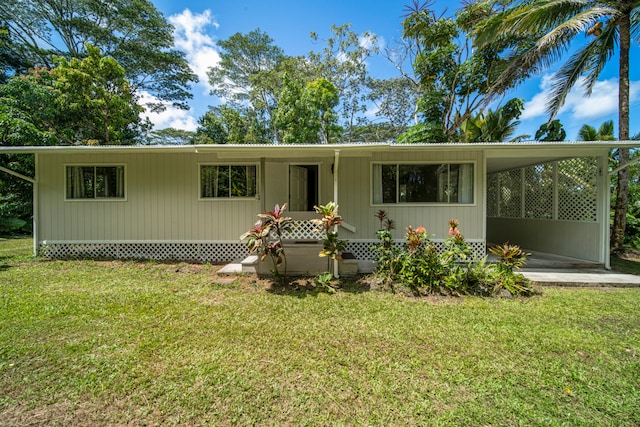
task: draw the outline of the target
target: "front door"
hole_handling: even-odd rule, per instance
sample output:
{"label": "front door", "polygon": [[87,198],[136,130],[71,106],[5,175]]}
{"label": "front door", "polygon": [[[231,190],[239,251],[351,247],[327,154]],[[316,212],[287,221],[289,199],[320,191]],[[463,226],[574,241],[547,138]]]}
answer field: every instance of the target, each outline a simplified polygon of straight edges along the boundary
{"label": "front door", "polygon": [[289,165],[289,202],[288,206],[290,211],[314,211],[314,206],[318,204],[318,181],[319,183],[318,165]]}

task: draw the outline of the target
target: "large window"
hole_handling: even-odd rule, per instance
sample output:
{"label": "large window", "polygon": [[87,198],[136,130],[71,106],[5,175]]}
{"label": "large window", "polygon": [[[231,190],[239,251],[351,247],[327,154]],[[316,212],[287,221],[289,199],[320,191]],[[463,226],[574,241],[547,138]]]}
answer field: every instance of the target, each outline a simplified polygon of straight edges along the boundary
{"label": "large window", "polygon": [[373,204],[415,203],[448,203],[455,204],[460,203],[469,204],[474,202],[474,165],[470,163],[452,164],[383,164],[373,164]]}
{"label": "large window", "polygon": [[200,193],[200,198],[229,198],[252,197],[256,197],[256,183],[257,169],[255,165],[201,165],[200,170],[200,180],[201,184]]}
{"label": "large window", "polygon": [[66,199],[124,199],[125,195],[125,189],[124,166],[66,166]]}

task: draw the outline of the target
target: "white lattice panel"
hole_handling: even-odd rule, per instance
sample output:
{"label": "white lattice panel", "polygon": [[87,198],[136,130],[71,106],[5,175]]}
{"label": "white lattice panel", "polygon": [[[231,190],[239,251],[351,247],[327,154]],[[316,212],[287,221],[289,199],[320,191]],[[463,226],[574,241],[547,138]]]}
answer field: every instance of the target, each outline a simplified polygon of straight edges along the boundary
{"label": "white lattice panel", "polygon": [[596,158],[587,157],[589,158],[579,158],[566,160],[558,163],[558,220],[564,220],[591,222],[597,221],[597,175],[598,167]]}
{"label": "white lattice panel", "polygon": [[515,169],[510,171],[502,172],[499,175],[500,216],[510,218],[522,218],[522,190],[521,186],[522,180],[522,169]]}
{"label": "white lattice panel", "polygon": [[[324,238],[323,232],[320,230],[318,225],[309,220],[294,220],[293,223],[292,232],[286,232],[283,234],[283,238],[289,240],[323,240]],[[276,238],[275,234],[272,233],[270,236],[273,240]]]}
{"label": "white lattice panel", "polygon": [[[347,251],[352,253],[357,259],[364,260],[375,260],[373,248],[379,244],[379,241],[375,240],[366,241],[348,242],[347,247]],[[480,258],[486,256],[486,244],[483,242],[468,242],[472,250],[473,256]],[[445,251],[444,242],[433,242],[437,249],[441,253]],[[397,247],[401,249],[404,245],[406,240],[397,240],[392,243]]]}
{"label": "white lattice panel", "polygon": [[83,259],[148,259],[166,261],[228,262],[243,259],[249,254],[245,245],[241,243],[54,243],[41,246],[41,254],[47,258],[60,259],[78,258]]}
{"label": "white lattice panel", "polygon": [[[136,259],[166,261],[185,261],[208,262],[216,263],[238,261],[249,255],[245,245],[241,243],[51,243],[41,246],[41,255],[47,258],[56,259]],[[376,239],[368,241],[348,242],[347,251],[353,253],[356,259],[367,260],[374,260],[373,247],[379,243]],[[469,242],[475,257],[483,257],[486,253],[486,245],[482,242]],[[444,252],[443,242],[433,242],[439,252]],[[401,249],[406,241],[398,240],[393,243]]]}
{"label": "white lattice panel", "polygon": [[542,219],[553,219],[553,164],[542,164],[524,168],[525,200],[525,210],[524,214],[525,218]]}
{"label": "white lattice panel", "polygon": [[[571,159],[493,174],[488,176],[487,201],[487,216],[492,217],[515,218],[549,219],[588,222],[597,222],[598,166],[597,159],[592,157]],[[521,211],[524,202],[524,213]],[[554,201],[554,193],[558,194]],[[554,219],[554,209],[557,215]],[[521,193],[524,185],[524,194]]]}

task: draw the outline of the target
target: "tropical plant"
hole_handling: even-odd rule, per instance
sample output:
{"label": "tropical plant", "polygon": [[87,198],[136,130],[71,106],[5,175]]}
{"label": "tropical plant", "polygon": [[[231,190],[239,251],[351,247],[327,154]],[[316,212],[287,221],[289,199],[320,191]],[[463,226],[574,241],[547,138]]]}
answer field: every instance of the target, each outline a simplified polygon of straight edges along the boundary
{"label": "tropical plant", "polygon": [[[380,243],[374,248],[377,258],[377,273],[395,290],[398,285],[406,286],[415,295],[433,294],[460,295],[497,295],[506,289],[510,295],[526,295],[532,293],[533,289],[527,279],[512,270],[523,266],[527,254],[515,245],[506,244],[499,247],[505,251],[497,264],[487,264],[487,257],[478,258],[472,255],[471,249],[460,230],[458,221],[452,218],[449,222],[449,235],[443,244],[444,250],[440,251],[430,239],[424,227],[407,226],[403,251],[393,245],[388,245],[386,240],[380,239]],[[386,212],[380,210],[376,216],[382,223],[388,219]],[[381,228],[377,236],[387,236]]]}
{"label": "tropical plant", "polygon": [[524,251],[517,245],[513,245],[506,242],[505,243],[489,248],[489,252],[498,256],[497,265],[500,271],[512,274],[514,269],[520,269],[526,262],[527,258],[530,254]]}
{"label": "tropical plant", "polygon": [[611,141],[615,140],[614,127],[613,119],[603,122],[597,130],[593,127],[587,124],[585,124],[580,128],[578,136],[579,139],[585,141]]}
{"label": "tropical plant", "polygon": [[[414,0],[413,5],[407,7],[408,13],[402,22],[403,28],[403,40],[400,48],[388,53],[404,77],[413,82],[418,88],[419,95],[415,115],[417,123],[399,138],[399,142],[411,143],[420,142],[447,142],[460,140],[460,129],[463,123],[469,119],[493,99],[493,94],[489,91],[505,62],[501,54],[503,49],[511,43],[520,43],[520,39],[503,40],[478,48],[473,46],[472,30],[485,11],[475,6],[475,2],[468,2],[467,6],[459,10],[454,17],[438,16],[431,8],[435,0],[427,0],[422,3]],[[413,74],[404,71],[400,61],[411,63],[413,68]],[[529,75],[527,70],[522,70],[521,77]],[[500,140],[505,139],[502,133]],[[510,88],[504,87],[503,92]]]}
{"label": "tropical plant", "polygon": [[566,137],[566,132],[562,124],[557,118],[546,123],[543,123],[535,133],[535,139],[538,141],[547,141],[554,142],[563,141]]}
{"label": "tropical plant", "polygon": [[282,242],[284,233],[292,231],[293,223],[291,218],[283,215],[286,208],[286,203],[281,206],[276,204],[273,211],[265,212],[257,215],[259,219],[247,232],[240,236],[240,240],[247,240],[247,246],[250,253],[258,252],[261,262],[268,256],[271,258],[273,265],[273,275],[278,276],[281,274],[278,267],[283,264],[283,271],[282,275],[286,276],[287,269],[285,248]]}
{"label": "tropical plant", "polygon": [[486,113],[482,111],[461,123],[460,128],[460,139],[464,142],[492,142],[519,141],[528,138],[530,135],[523,135],[513,136],[520,123],[518,119],[520,117],[523,106],[523,99],[515,98],[508,101],[506,104],[495,110],[489,109]]}
{"label": "tropical plant", "polygon": [[[630,84],[629,77],[631,37],[640,31],[640,0],[534,0],[530,1],[512,0],[483,0],[478,2],[493,12],[485,19],[478,22],[475,28],[476,46],[483,48],[507,37],[533,37],[537,40],[526,49],[515,49],[506,67],[490,89],[494,93],[501,93],[504,87],[513,85],[519,78],[523,69],[536,73],[543,71],[552,63],[562,58],[562,53],[568,51],[572,41],[577,40],[580,35],[592,36],[591,40],[581,46],[555,74],[547,105],[551,120],[563,105],[570,91],[579,81],[589,95],[608,61],[613,57],[619,57],[618,136],[620,140],[629,140],[629,108]],[[624,241],[629,185],[629,170],[624,166],[618,173],[618,182],[611,245],[614,249],[622,247]],[[619,160],[621,167],[629,163],[629,152],[627,148],[619,147]]]}
{"label": "tropical plant", "polygon": [[314,220],[315,224],[318,225],[325,237],[323,241],[323,248],[319,255],[321,257],[327,257],[327,271],[334,273],[332,260],[342,260],[342,254],[346,248],[347,241],[339,239],[339,235],[337,228],[341,225],[343,221],[342,217],[338,213],[338,205],[331,201],[325,205],[314,206],[314,210],[323,217]]}

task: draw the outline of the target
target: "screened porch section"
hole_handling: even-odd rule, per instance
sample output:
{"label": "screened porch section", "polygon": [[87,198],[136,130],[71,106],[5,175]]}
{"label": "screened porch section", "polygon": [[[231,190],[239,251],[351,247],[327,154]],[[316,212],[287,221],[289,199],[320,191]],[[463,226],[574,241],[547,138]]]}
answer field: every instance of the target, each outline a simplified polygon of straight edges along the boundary
{"label": "screened porch section", "polygon": [[603,232],[602,222],[608,222],[608,208],[605,202],[609,199],[602,194],[608,190],[602,157],[581,157],[532,165],[488,174],[487,179],[487,241],[493,243],[511,242],[527,249],[603,263],[605,259],[607,234]]}

